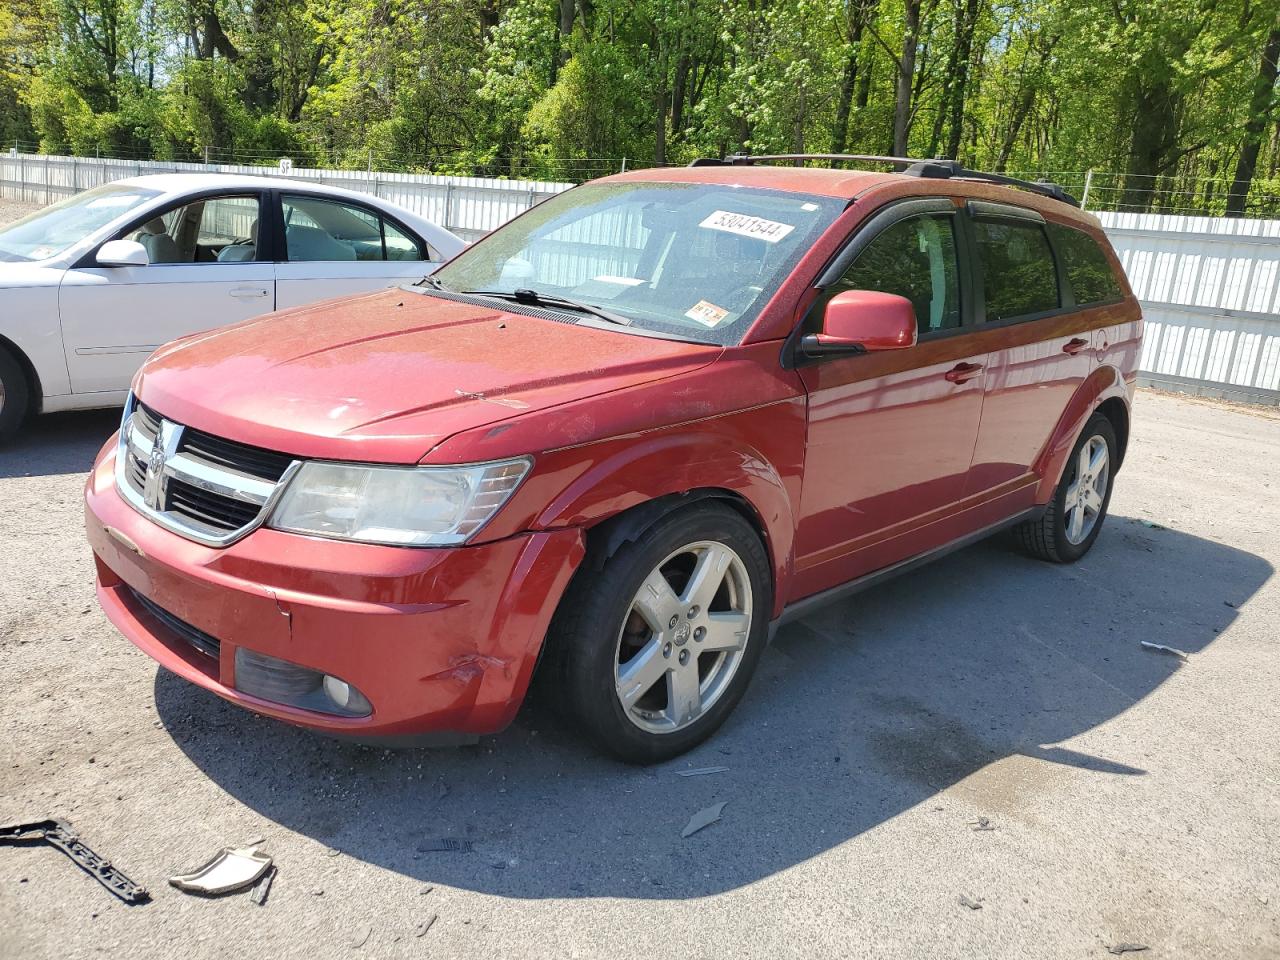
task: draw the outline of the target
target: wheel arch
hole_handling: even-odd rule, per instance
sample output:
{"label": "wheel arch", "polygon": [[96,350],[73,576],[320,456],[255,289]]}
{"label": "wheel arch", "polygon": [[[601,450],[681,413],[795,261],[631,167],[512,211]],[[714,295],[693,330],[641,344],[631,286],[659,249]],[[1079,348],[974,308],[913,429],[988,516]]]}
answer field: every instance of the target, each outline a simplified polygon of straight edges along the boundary
{"label": "wheel arch", "polygon": [[1079,387],[1064,410],[1035,464],[1035,471],[1040,479],[1036,495],[1036,504],[1047,503],[1056,490],[1070,452],[1088,419],[1097,411],[1102,411],[1116,430],[1122,461],[1129,434],[1129,415],[1128,392],[1123,379],[1114,367],[1105,365],[1094,370]]}
{"label": "wheel arch", "polygon": [[38,414],[41,410],[43,405],[43,388],[37,370],[25,351],[12,340],[0,333],[0,351],[8,354],[20,368],[27,383],[29,391],[29,405],[28,415]]}
{"label": "wheel arch", "polygon": [[[705,501],[716,500],[738,511],[760,537],[769,562],[773,600],[772,618],[786,594],[795,529],[793,497],[798,496],[797,485],[785,482],[774,461],[741,437],[704,431],[646,439],[626,445],[578,476],[532,523],[534,530],[573,526],[586,530],[589,555],[606,557],[671,512]],[[800,451],[787,451],[787,455],[800,456]]]}
{"label": "wheel arch", "polygon": [[1119,469],[1123,462],[1126,453],[1130,429],[1130,413],[1128,405],[1124,400],[1117,396],[1111,396],[1098,405],[1097,412],[1105,416],[1111,424],[1116,434],[1117,442],[1117,450],[1115,470]]}
{"label": "wheel arch", "polygon": [[637,539],[656,523],[665,517],[700,502],[717,501],[731,507],[749,523],[758,535],[772,563],[768,534],[763,519],[754,505],[743,495],[727,488],[707,487],[669,494],[644,502],[598,522],[586,530],[588,554],[591,563],[601,565],[611,557],[626,543]]}

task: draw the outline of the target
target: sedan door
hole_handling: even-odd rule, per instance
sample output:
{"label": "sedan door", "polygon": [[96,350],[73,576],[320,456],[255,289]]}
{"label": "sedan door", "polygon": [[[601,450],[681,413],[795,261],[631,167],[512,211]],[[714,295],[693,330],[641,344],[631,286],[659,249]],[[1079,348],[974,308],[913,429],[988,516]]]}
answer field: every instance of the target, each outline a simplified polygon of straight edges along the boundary
{"label": "sedan door", "polygon": [[257,226],[263,203],[260,193],[240,191],[233,195],[200,197],[183,201],[141,223],[135,223],[112,239],[136,240],[146,248],[151,262],[145,266],[99,267],[92,257],[66,272],[59,290],[59,310],[67,365],[73,393],[115,392],[127,390],[136,370],[155,348],[176,338],[258,316],[275,308],[273,265],[258,258]]}
{"label": "sedan door", "polygon": [[280,310],[324,299],[372,291],[418,280],[434,270],[440,259],[425,240],[372,207],[349,201],[339,201],[308,195],[284,195],[280,198],[283,233],[283,258],[276,266],[277,303]]}
{"label": "sedan door", "polygon": [[985,354],[977,342],[961,299],[966,251],[961,242],[955,206],[948,200],[907,201],[878,214],[851,242],[854,258],[837,283],[824,289],[824,297],[849,289],[882,291],[907,297],[915,305],[919,343],[909,348],[822,360],[800,368],[809,396],[809,423],[800,519],[796,543],[796,595],[810,595],[956,539],[965,532],[960,514],[982,410]]}

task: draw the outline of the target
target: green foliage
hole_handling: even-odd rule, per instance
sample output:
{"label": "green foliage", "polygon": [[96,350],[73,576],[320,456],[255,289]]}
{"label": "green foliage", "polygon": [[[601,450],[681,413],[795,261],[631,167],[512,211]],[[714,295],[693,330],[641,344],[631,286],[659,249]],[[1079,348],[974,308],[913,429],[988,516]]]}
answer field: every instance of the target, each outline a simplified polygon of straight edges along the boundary
{"label": "green foliage", "polygon": [[1275,91],[1255,95],[1266,38],[1280,26],[1276,7],[1249,0],[890,0],[7,0],[0,12],[0,139],[37,141],[48,151],[273,162],[282,154],[304,163],[578,180],[629,164],[676,163],[734,152],[886,152],[899,133],[915,156],[954,152],[970,165],[1015,171],[1105,169],[1116,175],[1094,179],[1094,201],[1135,206],[1220,208],[1238,162],[1246,163],[1258,210],[1280,181],[1280,120]]}

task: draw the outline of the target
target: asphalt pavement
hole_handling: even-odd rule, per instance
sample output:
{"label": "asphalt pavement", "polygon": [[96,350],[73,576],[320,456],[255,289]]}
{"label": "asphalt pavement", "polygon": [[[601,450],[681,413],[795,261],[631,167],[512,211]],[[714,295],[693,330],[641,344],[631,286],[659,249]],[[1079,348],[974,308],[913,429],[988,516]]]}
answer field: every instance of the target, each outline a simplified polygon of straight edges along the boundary
{"label": "asphalt pavement", "polygon": [[[115,425],[115,412],[48,416],[0,454],[0,822],[67,818],[92,847],[153,892],[150,905],[123,906],[53,849],[0,847],[0,958],[424,957],[1106,957],[1123,945],[1148,947],[1138,957],[1280,957],[1280,586],[1280,420],[1275,413],[1140,392],[1130,448],[1098,545],[1081,564],[1060,567],[1024,558],[1004,540],[987,541],[784,629],[764,657],[751,691],[720,734],[688,756],[656,768],[628,768],[600,755],[535,704],[507,732],[467,748],[389,752],[330,741],[238,710],[164,672],[115,632],[94,603],[92,561],[82,533],[80,487],[92,457]],[[280,870],[264,907],[244,895],[202,900],[168,887],[167,877],[200,865],[221,847],[259,840]],[[694,812],[724,801],[721,820],[685,839],[680,833]],[[471,851],[430,852],[439,838],[471,840]],[[1184,650],[1186,658],[1143,648],[1143,640]],[[678,772],[708,766],[727,770],[683,778]]]}

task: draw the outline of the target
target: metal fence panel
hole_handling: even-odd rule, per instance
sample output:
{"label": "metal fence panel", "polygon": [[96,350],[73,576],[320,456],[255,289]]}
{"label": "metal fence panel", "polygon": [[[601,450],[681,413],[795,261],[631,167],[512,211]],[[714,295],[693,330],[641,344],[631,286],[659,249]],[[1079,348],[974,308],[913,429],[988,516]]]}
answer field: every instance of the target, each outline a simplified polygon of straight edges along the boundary
{"label": "metal fence panel", "polygon": [[1141,383],[1180,391],[1280,405],[1280,221],[1274,221],[1105,212],[1097,214],[1119,256],[1146,316],[1146,332],[1141,362]]}

